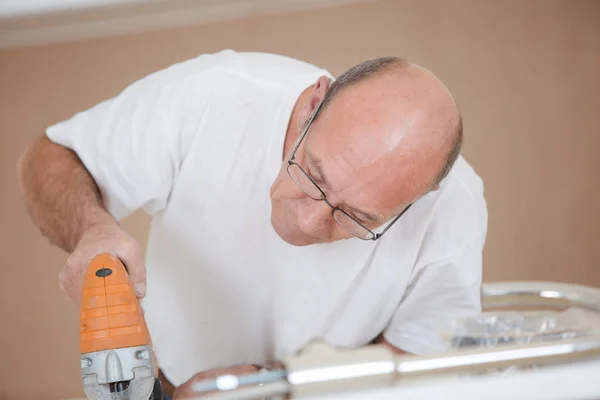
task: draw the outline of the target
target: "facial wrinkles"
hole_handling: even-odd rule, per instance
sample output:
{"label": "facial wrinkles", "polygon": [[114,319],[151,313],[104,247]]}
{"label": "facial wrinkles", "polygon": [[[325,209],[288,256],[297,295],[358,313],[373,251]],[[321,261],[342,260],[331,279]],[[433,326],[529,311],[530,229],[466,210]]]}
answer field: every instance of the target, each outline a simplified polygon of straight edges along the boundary
{"label": "facial wrinkles", "polygon": [[[352,182],[334,193],[338,198],[344,200],[360,209],[376,211],[379,217],[379,224],[390,219],[399,213],[415,199],[414,175],[415,161],[404,149],[399,153],[395,153],[379,159],[379,162],[358,168],[356,168],[356,164],[344,157],[343,153],[339,155],[339,159],[344,161],[335,164],[336,167],[346,165],[351,167],[352,175],[344,182]],[[408,147],[412,147],[411,143],[407,143]]]}
{"label": "facial wrinkles", "polygon": [[[387,144],[383,143],[377,141],[375,135],[373,135],[373,141],[360,143],[349,147],[347,151],[340,152],[335,159],[337,167],[349,171],[348,173],[353,179],[351,180],[352,184],[361,186],[360,189],[367,189],[371,192],[379,190],[379,186],[384,186],[388,184],[387,178],[399,172],[398,159],[402,158],[397,154],[392,154],[387,148]],[[398,137],[405,135],[401,132],[392,134]]]}
{"label": "facial wrinkles", "polygon": [[[362,176],[361,171],[356,169],[348,159],[343,156],[343,153],[339,153],[324,160],[314,155],[309,149],[307,152],[307,167],[311,176],[326,194],[329,201],[335,206],[339,207],[353,216],[362,223],[372,225],[371,220],[379,221],[384,219],[383,214],[377,209],[369,205],[373,203],[370,193],[373,189],[369,189],[369,181]],[[319,169],[324,172],[326,176],[320,176]],[[320,162],[315,163],[314,158],[317,158]],[[322,182],[325,177],[328,182]],[[316,167],[320,165],[321,168]]]}
{"label": "facial wrinkles", "polygon": [[[388,220],[391,215],[395,215],[399,209],[403,208],[404,199],[411,194],[406,192],[406,185],[397,186],[397,182],[407,181],[406,173],[408,165],[411,161],[406,159],[407,154],[390,151],[389,144],[383,144],[375,138],[383,135],[366,135],[356,131],[354,135],[348,135],[344,138],[338,137],[331,140],[331,134],[326,142],[314,136],[310,139],[315,141],[306,147],[312,151],[323,155],[323,168],[333,187],[323,188],[329,199],[340,203],[345,202],[358,209],[362,209],[378,215],[380,221]],[[416,114],[403,126],[385,137],[394,136],[398,142],[403,138],[413,137],[407,132],[418,120],[420,115]],[[369,140],[358,140],[352,138],[365,138]],[[314,135],[319,134],[315,130]],[[405,147],[404,143],[399,145]]]}
{"label": "facial wrinkles", "polygon": [[[363,215],[355,213],[347,205],[359,210],[363,210],[377,216],[377,224],[383,223],[405,207],[397,200],[406,197],[402,188],[392,189],[390,180],[397,181],[405,169],[395,161],[401,157],[393,154],[402,140],[408,136],[422,117],[423,113],[415,111],[398,126],[398,120],[392,121],[378,118],[377,111],[372,114],[371,129],[382,131],[386,127],[395,127],[382,134],[365,134],[366,128],[347,124],[331,126],[325,124],[331,131],[324,137],[322,130],[313,129],[308,134],[302,147],[305,147],[302,165],[325,193],[328,199],[334,206],[338,206],[357,218],[364,224],[367,220]],[[321,160],[321,168],[329,182],[325,183],[318,172],[318,167],[311,161],[312,155]],[[341,131],[345,135],[332,135]],[[387,179],[381,179],[383,175]],[[371,222],[368,226],[374,226]]]}

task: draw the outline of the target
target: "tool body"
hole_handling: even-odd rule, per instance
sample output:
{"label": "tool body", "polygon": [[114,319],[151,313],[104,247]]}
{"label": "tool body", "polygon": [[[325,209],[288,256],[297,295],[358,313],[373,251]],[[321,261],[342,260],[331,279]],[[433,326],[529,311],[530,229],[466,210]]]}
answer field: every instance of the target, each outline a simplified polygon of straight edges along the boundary
{"label": "tool body", "polygon": [[149,333],[141,308],[125,266],[114,255],[103,253],[94,257],[89,264],[85,273],[80,310],[80,342],[82,381],[86,395],[90,400],[162,400],[162,389],[158,374],[158,368]]}

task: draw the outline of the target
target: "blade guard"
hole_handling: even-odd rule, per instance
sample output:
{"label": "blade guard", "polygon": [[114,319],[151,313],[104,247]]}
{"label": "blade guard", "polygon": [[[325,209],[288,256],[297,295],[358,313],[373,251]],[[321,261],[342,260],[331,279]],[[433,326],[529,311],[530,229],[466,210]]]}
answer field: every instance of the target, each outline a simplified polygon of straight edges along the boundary
{"label": "blade guard", "polygon": [[85,392],[89,399],[102,400],[147,400],[151,398],[154,386],[158,381],[158,369],[149,334],[140,305],[125,267],[114,255],[103,253],[94,257],[89,264],[85,274],[80,309],[80,342],[82,377]]}

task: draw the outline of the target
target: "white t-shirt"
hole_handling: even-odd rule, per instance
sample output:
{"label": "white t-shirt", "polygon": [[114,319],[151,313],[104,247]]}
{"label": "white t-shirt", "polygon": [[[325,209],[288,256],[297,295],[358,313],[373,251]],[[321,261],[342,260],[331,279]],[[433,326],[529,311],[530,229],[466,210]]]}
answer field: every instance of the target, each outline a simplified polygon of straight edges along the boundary
{"label": "white t-shirt", "polygon": [[296,248],[280,239],[271,226],[269,189],[281,165],[286,130],[297,97],[327,71],[300,61],[276,55],[227,51],[192,58],[138,80],[116,96],[47,129],[48,138],[75,151],[98,183],[110,213],[119,220],[141,207],[153,216],[147,249],[147,295],[142,304],[160,365],[170,382],[180,385],[198,371],[241,363],[261,363],[283,358],[317,337],[334,345],[346,347],[366,344],[382,332],[389,342],[406,351],[423,355],[445,350],[439,331],[451,318],[479,312],[482,254],[487,228],[487,214],[482,181],[461,156],[438,190],[422,198],[378,241],[347,240]]}

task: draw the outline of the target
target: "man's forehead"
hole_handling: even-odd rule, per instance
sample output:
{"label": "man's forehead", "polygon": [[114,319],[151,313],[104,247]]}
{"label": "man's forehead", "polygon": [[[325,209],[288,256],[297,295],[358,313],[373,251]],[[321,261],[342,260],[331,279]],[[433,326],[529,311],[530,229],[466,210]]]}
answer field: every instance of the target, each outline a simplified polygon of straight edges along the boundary
{"label": "man's forehead", "polygon": [[400,148],[406,136],[404,132],[405,127],[392,124],[376,113],[369,114],[371,121],[357,120],[351,117],[347,118],[341,117],[337,120],[328,116],[320,120],[315,121],[315,125],[309,131],[306,138],[306,149],[312,158],[318,161],[326,160],[333,161],[341,168],[347,171],[359,172],[367,168],[373,169],[378,173],[383,168],[393,168],[394,164],[405,163],[402,159],[409,155]]}
{"label": "man's forehead", "polygon": [[315,123],[315,129],[308,132],[306,139],[305,158],[309,165],[310,172],[326,183],[327,188],[337,195],[342,191],[346,201],[357,209],[363,211],[371,217],[385,215],[401,211],[416,196],[414,184],[415,161],[410,151],[401,151],[393,153],[382,151],[379,147],[381,143],[373,143],[377,135],[360,134],[336,135],[326,128],[333,126],[324,119]]}
{"label": "man's forehead", "polygon": [[[340,191],[347,192],[348,185],[348,181],[351,181],[350,186],[360,178],[352,173],[348,175],[335,170],[334,166],[307,148],[306,152],[306,165],[310,172],[311,178],[327,193],[336,193]],[[382,216],[381,212],[378,208],[360,203],[359,205],[355,202],[356,198],[343,198],[343,204],[337,205],[346,211],[350,211],[353,216],[357,216],[363,220],[373,222],[378,222]]]}
{"label": "man's forehead", "polygon": [[305,163],[309,173],[325,193],[341,203],[343,210],[351,209],[354,215],[366,221],[383,222],[384,218],[392,213],[399,212],[405,204],[406,190],[397,184],[403,179],[395,179],[393,171],[385,170],[384,165],[373,165],[365,167],[358,167],[342,159],[336,149],[331,152],[322,152],[318,146],[307,146],[305,150]]}
{"label": "man's forehead", "polygon": [[[432,86],[418,85],[408,80],[381,79],[376,78],[367,82],[362,82],[338,93],[319,113],[308,133],[307,148],[316,169],[317,163],[333,187],[351,194],[348,201],[362,206],[358,208],[387,212],[391,210],[398,211],[428,191],[433,180],[438,173],[446,153],[445,144],[449,118],[454,112],[454,104]],[[353,185],[356,190],[346,189]]]}

